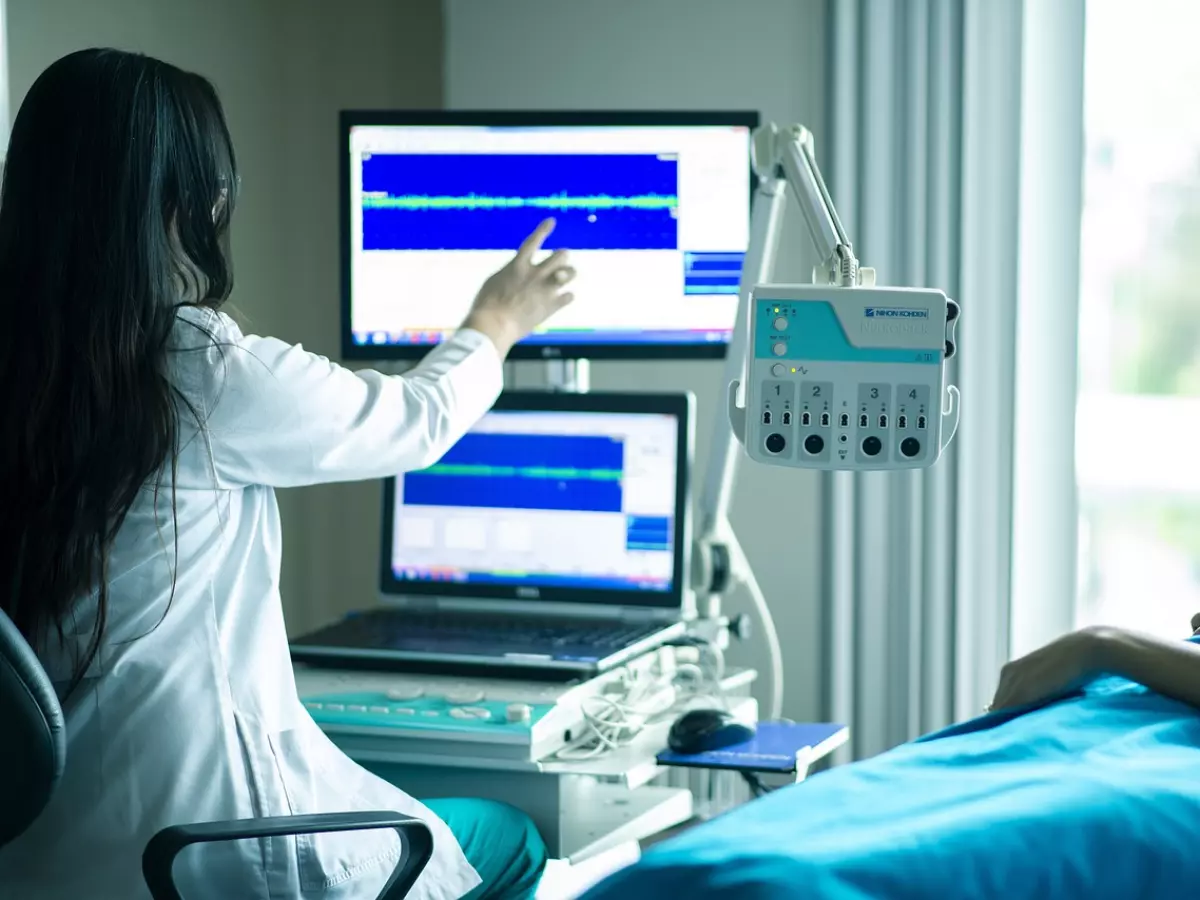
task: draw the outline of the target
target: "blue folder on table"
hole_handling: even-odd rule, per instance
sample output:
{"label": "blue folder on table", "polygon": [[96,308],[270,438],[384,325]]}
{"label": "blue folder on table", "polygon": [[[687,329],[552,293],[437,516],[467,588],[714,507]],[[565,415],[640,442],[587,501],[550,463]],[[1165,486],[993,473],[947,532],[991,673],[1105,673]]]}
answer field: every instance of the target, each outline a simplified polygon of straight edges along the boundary
{"label": "blue folder on table", "polygon": [[832,752],[844,743],[848,736],[848,727],[838,724],[820,723],[763,722],[758,724],[754,737],[743,743],[696,754],[681,754],[668,750],[657,755],[657,762],[662,765],[770,773],[789,774],[797,772],[797,755],[801,754],[806,767]]}

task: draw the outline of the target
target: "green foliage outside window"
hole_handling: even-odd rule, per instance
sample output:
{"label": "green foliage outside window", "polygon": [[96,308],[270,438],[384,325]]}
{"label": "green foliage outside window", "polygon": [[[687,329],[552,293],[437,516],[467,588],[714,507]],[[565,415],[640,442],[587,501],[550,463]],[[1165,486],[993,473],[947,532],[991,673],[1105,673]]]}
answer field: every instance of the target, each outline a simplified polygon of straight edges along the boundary
{"label": "green foliage outside window", "polygon": [[1196,178],[1173,186],[1158,199],[1163,213],[1151,226],[1152,240],[1145,258],[1137,266],[1119,274],[1114,285],[1113,302],[1117,330],[1114,351],[1113,389],[1120,393],[1200,396],[1200,173]]}

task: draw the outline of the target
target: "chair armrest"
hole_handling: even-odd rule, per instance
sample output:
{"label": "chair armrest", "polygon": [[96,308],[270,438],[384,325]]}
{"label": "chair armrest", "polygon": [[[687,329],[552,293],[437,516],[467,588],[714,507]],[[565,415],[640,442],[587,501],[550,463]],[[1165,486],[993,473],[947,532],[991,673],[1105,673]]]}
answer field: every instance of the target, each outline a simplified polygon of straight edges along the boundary
{"label": "chair armrest", "polygon": [[159,831],[148,843],[142,857],[143,877],[154,900],[183,900],[173,881],[172,870],[177,854],[192,844],[230,841],[242,839],[393,828],[401,838],[404,855],[379,895],[378,900],[400,900],[405,897],[430,859],[433,849],[432,834],[424,822],[392,812],[373,811],[320,814],[223,821],[172,826]]}

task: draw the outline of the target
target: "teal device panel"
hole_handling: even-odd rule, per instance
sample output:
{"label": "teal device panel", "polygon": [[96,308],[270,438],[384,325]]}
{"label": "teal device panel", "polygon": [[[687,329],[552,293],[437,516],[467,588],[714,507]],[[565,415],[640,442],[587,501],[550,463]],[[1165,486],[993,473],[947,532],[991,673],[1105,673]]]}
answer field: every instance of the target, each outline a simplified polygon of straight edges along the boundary
{"label": "teal device panel", "polygon": [[[755,313],[754,357],[758,359],[802,360],[816,362],[894,363],[940,365],[944,351],[924,348],[875,348],[854,346],[850,341],[832,305],[828,302],[757,299]],[[781,331],[776,330],[775,321],[781,317],[787,319],[787,327]],[[783,353],[776,353],[776,345],[782,342],[787,346]]]}
{"label": "teal device panel", "polygon": [[439,733],[468,732],[525,738],[529,736],[532,725],[546,716],[554,707],[549,704],[530,704],[531,713],[528,723],[510,724],[506,718],[508,703],[488,701],[470,704],[453,704],[441,698],[425,697],[408,700],[395,700],[377,692],[349,692],[305,696],[302,703],[319,726],[349,726]]}

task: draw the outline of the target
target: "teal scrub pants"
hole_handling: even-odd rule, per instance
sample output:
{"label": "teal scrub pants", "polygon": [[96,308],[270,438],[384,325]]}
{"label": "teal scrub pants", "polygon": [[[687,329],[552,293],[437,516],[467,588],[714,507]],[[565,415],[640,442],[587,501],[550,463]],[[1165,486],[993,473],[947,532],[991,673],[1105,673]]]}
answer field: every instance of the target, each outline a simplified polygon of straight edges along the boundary
{"label": "teal scrub pants", "polygon": [[465,900],[532,900],[547,862],[547,850],[533,823],[526,814],[506,804],[480,799],[436,799],[423,802],[447,825],[458,841],[467,859],[483,882],[466,896]]}

